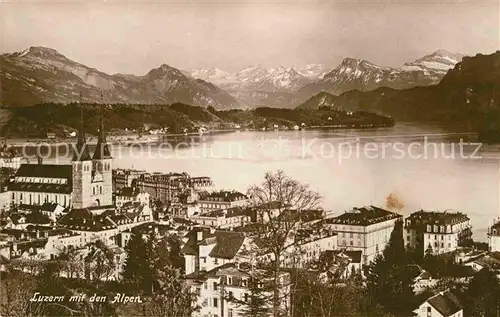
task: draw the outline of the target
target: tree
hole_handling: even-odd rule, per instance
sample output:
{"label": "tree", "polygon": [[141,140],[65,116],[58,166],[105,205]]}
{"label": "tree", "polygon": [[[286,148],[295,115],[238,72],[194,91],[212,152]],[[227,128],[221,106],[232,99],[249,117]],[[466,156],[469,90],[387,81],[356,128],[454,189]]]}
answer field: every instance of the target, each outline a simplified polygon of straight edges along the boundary
{"label": "tree", "polygon": [[88,244],[89,251],[84,259],[86,270],[86,275],[89,276],[92,281],[97,281],[106,280],[114,273],[115,269],[115,265],[114,256],[112,252],[100,239],[96,241]]}
{"label": "tree", "polygon": [[389,241],[382,254],[377,255],[375,259],[369,264],[367,272],[367,289],[370,303],[373,307],[380,305],[388,312],[400,316],[410,315],[415,302],[412,277],[409,269],[403,241],[403,234],[402,221],[397,221],[394,228]]}
{"label": "tree", "polygon": [[224,299],[229,302],[236,304],[239,310],[238,315],[249,317],[265,317],[269,316],[272,310],[272,306],[268,305],[273,301],[273,290],[272,285],[268,282],[271,277],[269,276],[269,272],[265,271],[250,270],[248,278],[248,291],[243,299],[237,298],[230,294],[224,294]]}
{"label": "tree", "polygon": [[133,233],[131,238],[125,248],[127,254],[127,258],[122,272],[123,280],[126,284],[134,290],[143,293],[147,292],[151,289],[151,285],[153,278],[153,273],[150,264],[151,260],[147,245],[140,233]]}
{"label": "tree", "polygon": [[145,303],[134,304],[128,305],[127,315],[141,315],[147,317],[157,316],[162,317],[190,316],[193,310],[194,296],[187,287],[184,282],[182,270],[179,266],[179,259],[180,241],[173,236],[166,236],[158,241],[154,230],[148,234],[146,241],[142,240],[142,235],[138,234],[134,234],[127,247],[129,254],[123,274],[127,279],[128,283],[135,287],[139,290],[150,295]]}
{"label": "tree", "polygon": [[469,284],[465,293],[466,307],[467,312],[463,315],[472,316],[496,317],[500,312],[500,284],[495,272],[492,271],[485,268],[478,272],[472,279]]}
{"label": "tree", "polygon": [[30,315],[32,303],[29,299],[33,296],[36,285],[36,281],[35,278],[27,274],[22,273],[16,270],[10,270],[9,268],[6,278],[2,278],[0,282],[0,292],[1,296],[0,307],[0,316],[19,317],[25,317]]}
{"label": "tree", "polygon": [[255,236],[256,242],[263,251],[271,255],[271,261],[267,268],[272,272],[274,285],[272,285],[273,291],[273,310],[274,316],[280,315],[280,286],[278,283],[278,278],[284,254],[287,249],[297,243],[293,238],[296,230],[296,226],[300,221],[299,215],[304,211],[317,208],[321,200],[321,196],[316,192],[311,190],[308,185],[299,182],[285,175],[283,171],[267,172],[262,185],[255,185],[249,188],[248,193],[252,206],[256,212],[257,220],[261,225],[255,227]]}

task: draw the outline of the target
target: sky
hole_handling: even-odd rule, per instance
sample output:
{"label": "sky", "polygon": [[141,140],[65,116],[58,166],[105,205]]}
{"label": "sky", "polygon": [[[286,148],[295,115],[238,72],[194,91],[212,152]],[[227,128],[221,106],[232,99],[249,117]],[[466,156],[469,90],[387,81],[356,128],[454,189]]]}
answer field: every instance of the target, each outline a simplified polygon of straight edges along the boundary
{"label": "sky", "polygon": [[365,1],[356,2],[338,1],[299,2],[295,1],[229,1],[109,2],[60,1],[56,2],[13,2],[1,4],[0,47],[2,53],[16,52],[32,46],[44,46],[53,48],[69,58],[105,72],[141,75],[162,64],[167,64],[183,70],[217,67],[229,71],[234,71],[253,65],[276,67],[280,65],[287,67],[321,63],[333,68],[345,57],[363,58],[379,65],[396,67],[440,49],[467,54],[490,53],[500,49],[500,2],[483,0],[466,2],[448,1]]}

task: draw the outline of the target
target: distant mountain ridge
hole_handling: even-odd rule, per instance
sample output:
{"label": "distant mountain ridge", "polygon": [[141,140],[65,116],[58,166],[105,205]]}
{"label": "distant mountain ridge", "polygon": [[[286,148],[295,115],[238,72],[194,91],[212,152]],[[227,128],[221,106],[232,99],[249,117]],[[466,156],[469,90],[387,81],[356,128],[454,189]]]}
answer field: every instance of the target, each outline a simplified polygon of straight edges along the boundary
{"label": "distant mountain ridge", "polygon": [[441,80],[448,70],[454,67],[456,63],[460,62],[464,55],[460,54],[451,53],[444,50],[439,50],[431,54],[425,56],[412,62],[406,63],[401,68],[381,67],[363,59],[345,58],[340,65],[325,75],[320,79],[301,88],[298,92],[301,97],[307,97],[323,91],[338,95],[350,90],[368,91],[381,87],[386,87],[398,89],[402,89],[420,86],[436,85]]}
{"label": "distant mountain ridge", "polygon": [[241,107],[240,103],[226,92],[214,85],[188,77],[176,68],[164,64],[152,70],[144,76],[126,75],[120,74],[110,75],[71,60],[53,49],[44,47],[31,47],[20,52],[0,55],[0,63],[2,70],[0,76],[2,97],[0,102],[4,105],[24,106],[44,102],[71,102],[77,100],[80,92],[85,102],[101,101],[101,94],[105,94],[105,101],[109,103],[138,103],[143,104],[180,102],[200,106],[212,106],[219,109],[237,108]]}
{"label": "distant mountain ridge", "polygon": [[404,89],[400,90],[392,88],[384,87],[369,91],[352,90],[343,93],[338,96],[325,92],[318,93],[297,107],[300,109],[316,109],[320,107],[331,107],[338,110],[360,110],[371,111],[390,116],[397,120],[420,121],[433,121],[464,125],[475,131],[481,131],[492,128],[500,129],[500,50],[490,55],[477,54],[473,57],[465,57],[451,69],[449,69],[440,82],[436,85]]}

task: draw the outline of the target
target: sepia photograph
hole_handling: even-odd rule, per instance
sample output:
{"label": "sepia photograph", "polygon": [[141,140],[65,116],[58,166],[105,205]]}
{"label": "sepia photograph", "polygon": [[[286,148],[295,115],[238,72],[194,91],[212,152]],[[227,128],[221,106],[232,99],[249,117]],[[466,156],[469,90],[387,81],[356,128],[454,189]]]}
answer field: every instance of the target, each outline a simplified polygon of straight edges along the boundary
{"label": "sepia photograph", "polygon": [[500,0],[147,0],[34,0],[3,0],[0,5],[0,317],[500,317]]}

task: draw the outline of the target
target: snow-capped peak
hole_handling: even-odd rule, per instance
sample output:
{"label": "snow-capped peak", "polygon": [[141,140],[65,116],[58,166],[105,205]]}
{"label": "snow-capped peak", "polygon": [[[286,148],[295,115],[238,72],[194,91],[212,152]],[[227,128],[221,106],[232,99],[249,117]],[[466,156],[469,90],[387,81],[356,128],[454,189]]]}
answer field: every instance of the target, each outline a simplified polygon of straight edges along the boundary
{"label": "snow-capped peak", "polygon": [[454,67],[457,63],[461,61],[464,56],[463,54],[456,53],[452,53],[442,49],[441,49],[434,52],[423,57],[418,59],[411,63],[406,63],[403,68],[405,70],[417,70],[418,67],[424,70],[434,70],[444,72]]}

